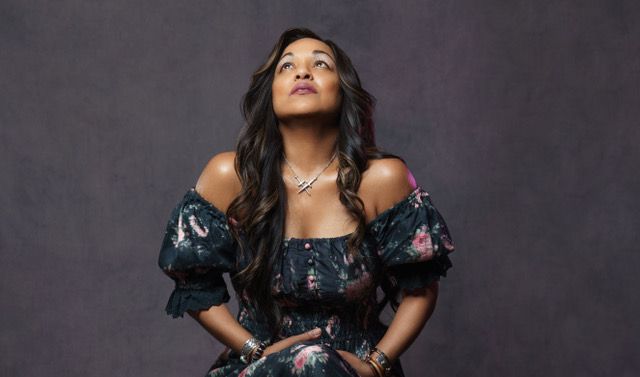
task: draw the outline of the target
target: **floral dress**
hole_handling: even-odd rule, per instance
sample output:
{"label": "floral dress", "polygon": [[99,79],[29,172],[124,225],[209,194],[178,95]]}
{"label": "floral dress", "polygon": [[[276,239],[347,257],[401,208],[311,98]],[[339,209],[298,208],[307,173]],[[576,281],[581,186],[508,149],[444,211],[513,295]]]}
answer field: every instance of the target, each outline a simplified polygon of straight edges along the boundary
{"label": "floral dress", "polygon": [[[357,262],[347,254],[347,235],[324,238],[290,238],[282,240],[283,255],[272,275],[272,295],[281,312],[281,331],[277,337],[271,337],[263,319],[243,295],[237,295],[238,305],[237,321],[257,338],[269,345],[281,339],[320,327],[322,331],[321,337],[295,344],[247,365],[241,362],[237,353],[227,347],[217,358],[205,375],[209,377],[231,376],[248,377],[294,376],[359,376],[351,366],[336,350],[346,350],[363,359],[382,337],[388,327],[378,319],[380,310],[376,292],[383,278],[402,289],[421,288],[441,278],[452,265],[448,254],[454,251],[454,245],[444,220],[425,190],[418,185],[415,190],[367,224],[367,235],[361,249],[364,262]],[[176,284],[164,310],[175,318],[180,317],[188,310],[203,310],[229,301],[230,297],[222,273],[233,274],[239,270],[237,242],[231,234],[226,215],[191,187],[171,212],[157,264]],[[392,366],[392,376],[404,377],[399,359]]]}

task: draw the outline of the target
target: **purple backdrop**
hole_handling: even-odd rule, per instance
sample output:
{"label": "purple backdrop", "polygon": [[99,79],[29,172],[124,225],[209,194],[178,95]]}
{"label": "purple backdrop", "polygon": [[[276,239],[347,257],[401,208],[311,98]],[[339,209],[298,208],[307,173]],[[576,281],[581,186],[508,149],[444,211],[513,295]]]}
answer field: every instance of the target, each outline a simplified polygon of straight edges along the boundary
{"label": "purple backdrop", "polygon": [[449,276],[442,280],[437,309],[416,342],[402,357],[407,376],[639,376],[638,285],[640,206],[639,150],[640,136],[640,4],[636,1],[435,1],[413,2],[273,1],[256,3],[228,1],[3,1],[0,5],[0,48],[1,196],[0,253],[1,299],[0,374],[4,376],[202,376],[223,346],[190,318],[173,320],[162,312],[173,285],[155,264],[168,213],[214,153],[232,149],[242,122],[238,105],[251,76],[284,28],[304,25],[341,45],[351,57],[366,88],[379,100],[376,115],[378,144],[405,157],[418,180],[445,216],[457,246]]}

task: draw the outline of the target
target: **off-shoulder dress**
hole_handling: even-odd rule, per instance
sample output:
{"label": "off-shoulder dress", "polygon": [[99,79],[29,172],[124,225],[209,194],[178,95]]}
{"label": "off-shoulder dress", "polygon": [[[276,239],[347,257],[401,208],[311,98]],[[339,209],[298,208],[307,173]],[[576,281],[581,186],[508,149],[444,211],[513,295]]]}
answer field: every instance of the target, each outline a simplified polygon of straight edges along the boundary
{"label": "off-shoulder dress", "polygon": [[[272,296],[281,310],[282,329],[277,337],[270,337],[262,317],[242,295],[236,294],[238,304],[237,321],[256,337],[270,345],[283,338],[320,327],[323,333],[319,338],[294,345],[247,365],[241,362],[238,354],[228,348],[218,356],[206,373],[207,377],[233,376],[246,377],[309,376],[357,376],[356,372],[336,350],[346,350],[363,359],[382,337],[388,327],[380,321],[378,288],[383,280],[404,290],[424,287],[444,276],[452,264],[448,254],[454,251],[454,244],[444,219],[434,205],[430,196],[420,185],[409,195],[381,213],[367,224],[367,235],[361,249],[364,262],[357,262],[346,254],[348,235],[324,238],[287,238],[282,241],[283,253],[272,278]],[[222,273],[235,274],[243,265],[239,261],[238,244],[230,232],[230,223],[224,214],[191,186],[171,212],[159,254],[158,266],[176,283],[164,310],[174,318],[182,317],[187,310],[202,310],[228,302],[230,298]],[[393,366],[392,376],[405,377],[399,358]]]}

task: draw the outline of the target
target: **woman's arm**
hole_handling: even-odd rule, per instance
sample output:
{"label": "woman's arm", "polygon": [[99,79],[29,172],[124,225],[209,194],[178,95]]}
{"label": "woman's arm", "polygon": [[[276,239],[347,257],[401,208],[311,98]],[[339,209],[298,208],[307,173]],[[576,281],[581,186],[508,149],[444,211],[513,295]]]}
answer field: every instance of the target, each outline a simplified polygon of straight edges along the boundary
{"label": "woman's arm", "polygon": [[[196,191],[217,208],[225,213],[230,203],[239,192],[241,187],[240,182],[235,172],[234,167],[235,151],[220,152],[212,157],[204,168],[196,183]],[[239,353],[245,341],[252,336],[236,319],[228,309],[227,305],[223,303],[212,307],[207,310],[197,311],[188,311],[189,315],[195,319],[199,324],[219,341],[235,351]]]}
{"label": "woman's arm", "polygon": [[[393,363],[410,345],[416,338],[435,309],[438,292],[438,280],[427,287],[414,290],[410,292],[403,290],[403,298],[387,331],[376,347],[386,354]],[[405,199],[417,187],[414,176],[405,163],[398,159],[392,158],[371,161],[371,167],[368,172],[368,181],[372,188],[370,191],[375,193],[376,215],[393,206],[401,200]],[[379,190],[378,187],[385,187],[385,190]]]}
{"label": "woman's arm", "polygon": [[410,346],[419,334],[427,321],[431,316],[435,308],[438,294],[439,282],[437,281],[427,287],[408,292],[403,290],[403,298],[390,325],[385,334],[380,340],[376,347],[386,354],[392,363]]}
{"label": "woman's arm", "polygon": [[[410,292],[403,290],[403,298],[387,331],[376,346],[388,356],[391,362],[395,360],[406,350],[419,334],[435,308],[438,292],[438,281],[434,281],[429,287],[414,290]],[[365,191],[374,193],[374,204],[376,215],[393,206],[401,200],[405,199],[417,186],[414,176],[405,163],[398,159],[390,158],[388,159],[371,160],[371,168],[367,172],[367,183],[365,187]],[[385,187],[384,191],[378,188]]]}
{"label": "woman's arm", "polygon": [[[427,287],[416,289],[410,292],[403,291],[403,297],[392,321],[387,330],[376,346],[380,350],[386,354],[390,363],[394,363],[406,349],[410,346],[421,331],[424,325],[434,311],[436,303],[438,291],[438,280]],[[364,376],[376,376],[377,374],[371,369],[372,367],[352,353],[344,350],[337,351],[355,368],[359,375]]]}
{"label": "woman's arm", "polygon": [[192,317],[206,330],[220,342],[227,346],[239,354],[245,341],[253,335],[243,327],[230,312],[224,303],[220,305],[213,306],[207,310],[197,311],[188,311],[188,314]]}

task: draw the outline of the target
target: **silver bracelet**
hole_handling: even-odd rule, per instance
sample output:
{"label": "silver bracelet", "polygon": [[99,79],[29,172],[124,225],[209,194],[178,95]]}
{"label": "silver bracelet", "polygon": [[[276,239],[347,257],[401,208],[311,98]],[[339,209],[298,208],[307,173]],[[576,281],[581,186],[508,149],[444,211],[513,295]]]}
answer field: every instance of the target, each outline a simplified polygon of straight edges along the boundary
{"label": "silver bracelet", "polygon": [[251,362],[258,360],[261,358],[264,351],[266,347],[266,343],[261,341],[259,344],[258,348],[252,353]]}
{"label": "silver bracelet", "polygon": [[241,350],[241,354],[240,359],[243,363],[248,364],[260,358],[266,346],[264,342],[259,341],[259,340],[252,336],[252,337],[246,340]]}
{"label": "silver bracelet", "polygon": [[391,372],[391,364],[389,359],[385,353],[376,347],[373,347],[370,353],[369,354],[370,359],[373,353],[377,353],[378,355],[374,358],[372,359],[374,360],[382,367],[385,374],[385,376],[389,376]]}

